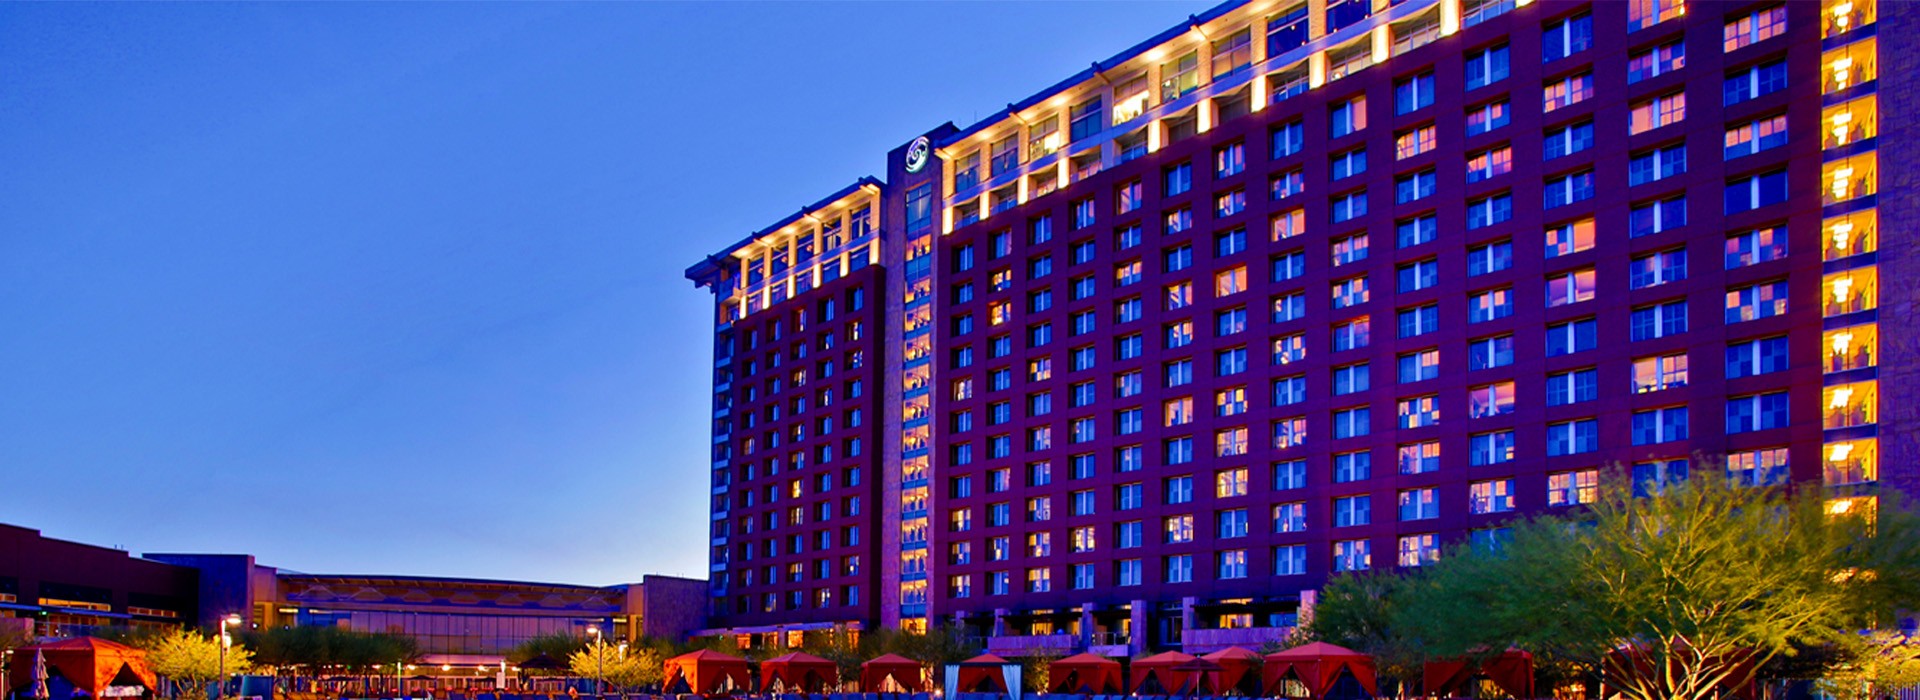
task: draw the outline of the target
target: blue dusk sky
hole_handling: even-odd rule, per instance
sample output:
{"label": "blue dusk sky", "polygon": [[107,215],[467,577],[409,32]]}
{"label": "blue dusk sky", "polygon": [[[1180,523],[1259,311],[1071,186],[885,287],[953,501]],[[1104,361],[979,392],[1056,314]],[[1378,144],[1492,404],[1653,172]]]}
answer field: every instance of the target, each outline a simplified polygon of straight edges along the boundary
{"label": "blue dusk sky", "polygon": [[296,571],[467,576],[607,585],[657,573],[705,576],[711,297],[682,278],[684,267],[864,175],[884,173],[884,152],[947,120],[963,126],[1209,7],[1199,2],[798,3],[337,3],[0,3],[0,522],[40,529],[48,536],[142,551],[238,552]]}

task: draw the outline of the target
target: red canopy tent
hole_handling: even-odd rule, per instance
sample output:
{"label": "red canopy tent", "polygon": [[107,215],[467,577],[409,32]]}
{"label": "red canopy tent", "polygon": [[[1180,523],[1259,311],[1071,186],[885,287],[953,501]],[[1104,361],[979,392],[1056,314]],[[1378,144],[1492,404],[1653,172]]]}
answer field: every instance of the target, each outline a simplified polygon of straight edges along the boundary
{"label": "red canopy tent", "polygon": [[710,650],[701,650],[669,658],[664,664],[665,679],[662,687],[672,689],[679,681],[686,681],[690,692],[702,694],[724,692],[729,689],[722,681],[731,681],[731,690],[751,690],[749,662],[741,658]]}
{"label": "red canopy tent", "polygon": [[43,654],[50,672],[64,678],[77,689],[84,691],[93,697],[101,697],[101,691],[110,686],[140,684],[151,694],[159,688],[157,678],[147,665],[145,652],[126,645],[91,637],[79,637],[17,648],[7,681],[9,688],[20,688],[30,683],[31,664],[20,660],[31,661],[35,653]]}
{"label": "red canopy tent", "polygon": [[1219,680],[1222,669],[1218,664],[1203,658],[1196,658],[1176,665],[1171,670],[1174,676],[1184,676],[1182,683],[1175,691],[1176,694],[1186,695],[1215,694],[1220,693]]}
{"label": "red canopy tent", "polygon": [[922,666],[918,661],[893,654],[884,654],[862,664],[861,670],[860,685],[863,692],[875,693],[881,692],[886,680],[890,678],[900,686],[910,692],[924,692]]}
{"label": "red canopy tent", "polygon": [[1214,685],[1213,679],[1206,677],[1220,670],[1219,666],[1184,653],[1169,651],[1139,659],[1132,663],[1129,679],[1130,692],[1139,693],[1149,679],[1156,681],[1164,692],[1171,693],[1190,692],[1190,686],[1196,688],[1201,684]]}
{"label": "red canopy tent", "polygon": [[[1239,687],[1243,681],[1255,673],[1261,664],[1262,658],[1257,652],[1235,646],[1204,655],[1199,658],[1218,664],[1220,670],[1217,690],[1221,692],[1229,692]],[[1259,690],[1255,688],[1251,694],[1258,694]],[[1257,679],[1257,674],[1250,677]]]}
{"label": "red canopy tent", "polygon": [[979,692],[980,687],[989,686],[1002,693],[1009,692],[1003,673],[1005,668],[1010,662],[1003,658],[992,654],[983,654],[956,664],[959,668],[957,680],[959,692]]}
{"label": "red canopy tent", "polygon": [[1469,689],[1468,684],[1476,675],[1485,675],[1499,687],[1515,698],[1535,698],[1531,654],[1517,649],[1509,649],[1496,656],[1477,662],[1466,659],[1446,659],[1425,662],[1423,669],[1423,688],[1426,695],[1446,698],[1456,692]]}
{"label": "red canopy tent", "polygon": [[828,686],[838,684],[839,672],[836,662],[808,654],[795,652],[761,661],[761,684],[763,689],[771,689],[777,680],[790,691],[796,689],[801,692],[814,693],[821,692]]}
{"label": "red canopy tent", "polygon": [[1049,674],[1053,692],[1084,693],[1122,693],[1122,668],[1118,661],[1091,653],[1082,653],[1053,661],[1050,665]]}
{"label": "red canopy tent", "polygon": [[[1603,664],[1602,685],[1603,695],[1612,695],[1619,684],[1611,679],[1637,679],[1647,677],[1655,673],[1651,656],[1645,646],[1622,646],[1609,653]],[[1757,678],[1758,664],[1754,662],[1751,650],[1741,650],[1727,655],[1734,658],[1725,659],[1733,668],[1719,684],[1720,688],[1733,697],[1743,700],[1754,700],[1759,697]],[[1691,647],[1684,644],[1676,645],[1675,653],[1687,653]],[[1667,664],[1671,666],[1676,663],[1670,659]]]}
{"label": "red canopy tent", "polygon": [[1369,656],[1335,645],[1322,642],[1315,642],[1265,656],[1263,671],[1263,685],[1267,693],[1277,695],[1283,680],[1291,675],[1305,685],[1311,698],[1323,697],[1332,687],[1343,672],[1350,673],[1369,695],[1378,695],[1375,663]]}

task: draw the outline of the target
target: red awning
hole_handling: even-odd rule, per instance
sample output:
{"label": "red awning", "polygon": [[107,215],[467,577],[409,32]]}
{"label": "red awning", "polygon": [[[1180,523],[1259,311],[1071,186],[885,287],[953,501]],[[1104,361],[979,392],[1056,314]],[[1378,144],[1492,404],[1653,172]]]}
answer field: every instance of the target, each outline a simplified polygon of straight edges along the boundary
{"label": "red awning", "polygon": [[1201,656],[1200,658],[1217,664],[1221,668],[1217,691],[1227,692],[1237,687],[1260,667],[1262,660],[1261,656],[1256,652],[1235,646]]}
{"label": "red awning", "polygon": [[[662,687],[673,688],[679,681],[685,681],[691,692],[703,694],[721,692],[729,690],[746,691],[751,690],[750,667],[747,661],[741,658],[710,650],[701,650],[673,657],[664,662],[665,679]],[[723,681],[731,681],[731,688]]]}
{"label": "red awning", "polygon": [[80,637],[21,647],[14,650],[14,662],[9,670],[8,687],[19,688],[30,682],[31,662],[36,652],[44,655],[50,673],[56,672],[75,687],[96,698],[124,669],[151,691],[158,690],[157,678],[147,665],[145,652],[133,647],[93,637]]}
{"label": "red awning", "polygon": [[1220,670],[1219,666],[1184,653],[1171,651],[1146,657],[1132,662],[1129,680],[1130,692],[1139,693],[1149,679],[1156,681],[1165,693],[1190,693],[1203,686],[1213,687],[1218,685],[1215,677]]}
{"label": "red awning", "polygon": [[1174,666],[1171,671],[1174,676],[1180,678],[1180,686],[1174,691],[1180,695],[1220,694],[1219,678],[1222,670],[1218,664],[1203,658],[1195,658]]}
{"label": "red awning", "polygon": [[1122,668],[1118,661],[1091,653],[1083,653],[1053,661],[1050,665],[1049,675],[1052,692],[1105,694],[1122,692]]}
{"label": "red awning", "polygon": [[764,689],[771,689],[777,680],[791,693],[796,689],[801,692],[814,693],[821,692],[828,686],[838,683],[839,673],[837,664],[830,660],[804,653],[791,653],[761,661],[761,684]]}
{"label": "red awning", "polygon": [[1310,697],[1324,697],[1343,673],[1350,673],[1369,695],[1378,695],[1375,664],[1371,657],[1340,646],[1321,642],[1315,642],[1265,656],[1262,676],[1266,692],[1276,695],[1283,679],[1290,677],[1296,678],[1307,687]]}
{"label": "red awning", "polygon": [[983,654],[956,664],[959,668],[957,681],[960,692],[979,692],[979,688],[984,686],[993,688],[998,692],[1005,693],[1009,692],[1004,677],[1004,667],[1010,663],[1004,658],[990,654]]}
{"label": "red awning", "polygon": [[1484,675],[1509,694],[1516,698],[1534,698],[1531,653],[1516,649],[1510,649],[1500,654],[1476,663],[1466,659],[1448,659],[1425,662],[1423,670],[1423,690],[1428,696],[1449,697],[1454,693],[1466,689],[1469,681],[1475,676]]}
{"label": "red awning", "polygon": [[886,679],[890,678],[900,686],[910,692],[924,692],[922,665],[918,661],[893,654],[885,654],[862,664],[860,683],[862,692],[874,693],[881,692]]}

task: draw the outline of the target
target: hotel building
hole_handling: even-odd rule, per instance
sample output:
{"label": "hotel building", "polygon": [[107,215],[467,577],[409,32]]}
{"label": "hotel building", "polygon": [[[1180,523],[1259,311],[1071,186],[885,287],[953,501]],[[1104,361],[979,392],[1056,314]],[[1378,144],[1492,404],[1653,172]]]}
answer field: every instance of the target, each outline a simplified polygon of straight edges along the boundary
{"label": "hotel building", "polygon": [[84,637],[102,629],[149,628],[219,629],[222,620],[235,615],[246,628],[326,627],[415,638],[422,656],[414,661],[429,672],[445,666],[471,678],[475,667],[498,666],[516,645],[542,635],[565,634],[584,637],[597,628],[613,640],[635,640],[647,635],[679,640],[703,625],[706,581],[648,574],[636,582],[607,586],[419,576],[301,573],[258,564],[252,555],[148,553],[137,557],[125,551],[46,537],[36,530],[0,522],[0,633],[12,632],[31,638]]}
{"label": "hotel building", "polygon": [[941,125],[887,154],[886,179],[863,179],[688,269],[716,298],[710,632],[797,634],[816,629],[961,625],[997,652],[1208,650],[1281,638],[1332,574],[1430,563],[1454,542],[1498,542],[1512,517],[1587,503],[1615,464],[1638,482],[1676,478],[1710,463],[1758,484],[1791,481],[1826,490],[1832,510],[1871,507],[1883,487],[1920,494],[1920,443],[1914,393],[1920,343],[1897,332],[1917,300],[1912,123],[1914,108],[1915,49],[1878,38],[1916,34],[1920,14],[1905,3],[1863,1],[1263,0],[1216,6],[970,126]]}

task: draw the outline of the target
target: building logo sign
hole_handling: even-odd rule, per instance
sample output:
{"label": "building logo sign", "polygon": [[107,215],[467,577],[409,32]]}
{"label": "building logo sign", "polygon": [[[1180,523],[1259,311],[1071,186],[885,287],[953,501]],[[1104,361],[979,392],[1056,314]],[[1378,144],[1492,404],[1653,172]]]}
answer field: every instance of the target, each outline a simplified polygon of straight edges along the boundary
{"label": "building logo sign", "polygon": [[904,160],[905,170],[909,173],[917,173],[925,169],[931,154],[931,145],[928,137],[922,136],[911,142],[906,151]]}

